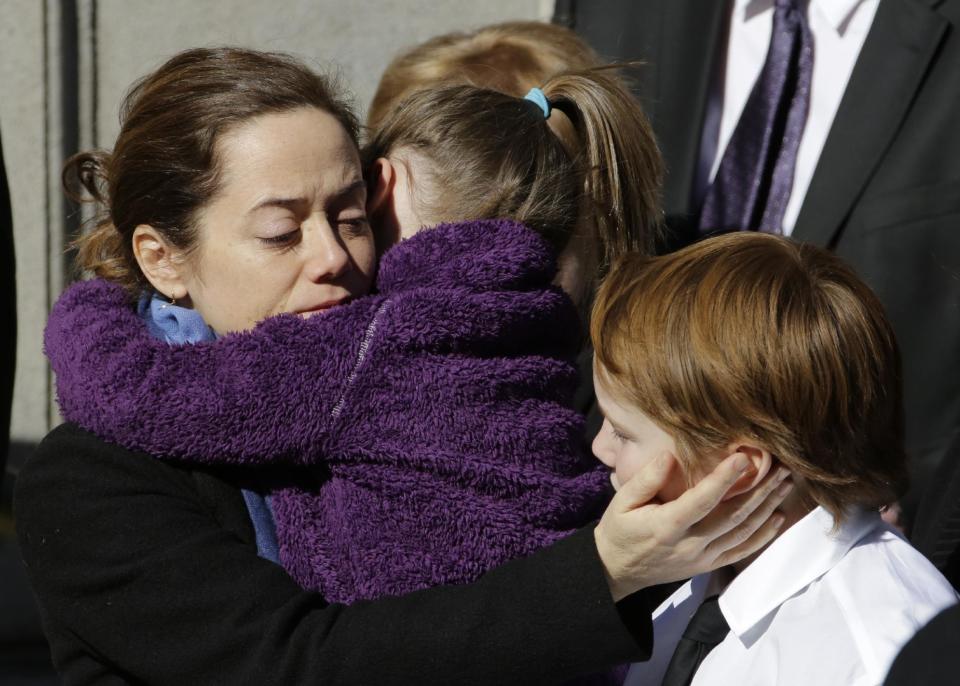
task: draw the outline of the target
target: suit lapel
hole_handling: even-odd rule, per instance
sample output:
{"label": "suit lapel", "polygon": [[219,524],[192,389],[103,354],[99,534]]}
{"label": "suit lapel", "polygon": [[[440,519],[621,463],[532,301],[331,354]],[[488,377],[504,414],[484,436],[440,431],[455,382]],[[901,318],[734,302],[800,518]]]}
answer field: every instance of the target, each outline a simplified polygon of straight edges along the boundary
{"label": "suit lapel", "polygon": [[668,0],[664,4],[663,25],[657,68],[657,101],[654,105],[654,123],[671,181],[666,184],[664,203],[668,214],[684,214],[688,212],[692,186],[696,173],[700,138],[718,45],[723,36],[724,19],[727,15],[728,3],[717,0]]}
{"label": "suit lapel", "polygon": [[833,242],[850,211],[898,130],[946,30],[949,23],[932,10],[930,1],[906,0],[882,0],[856,64],[827,138],[792,234],[796,239],[827,246]]}

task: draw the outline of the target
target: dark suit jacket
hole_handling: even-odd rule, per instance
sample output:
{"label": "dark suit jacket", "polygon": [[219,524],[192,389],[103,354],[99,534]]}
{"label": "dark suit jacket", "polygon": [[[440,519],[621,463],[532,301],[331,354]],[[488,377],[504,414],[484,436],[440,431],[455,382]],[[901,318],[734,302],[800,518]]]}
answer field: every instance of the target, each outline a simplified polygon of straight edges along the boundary
{"label": "dark suit jacket", "polygon": [[895,660],[885,681],[884,686],[946,685],[957,682],[957,676],[960,669],[960,605],[955,605],[939,613],[931,622],[920,630],[904,647]]}
{"label": "dark suit jacket", "polygon": [[9,194],[1,147],[0,148],[0,342],[0,403],[0,484],[3,480],[8,449],[10,420],[16,355],[16,292],[12,218]]}
{"label": "dark suit jacket", "polygon": [[911,535],[912,542],[944,575],[960,591],[960,468],[960,435],[947,451],[920,505]]}
{"label": "dark suit jacket", "polygon": [[[896,330],[903,358],[907,445],[913,461],[914,487],[906,505],[909,511],[960,425],[960,30],[960,0],[882,0],[852,74],[794,228],[793,238],[829,247],[852,264],[879,295]],[[635,70],[637,91],[652,120],[667,166],[665,206],[674,247],[691,241],[699,210],[691,201],[701,133],[716,55],[724,39],[730,6],[718,0],[559,0],[555,19],[572,27],[606,57],[619,60],[644,59],[648,64]]]}

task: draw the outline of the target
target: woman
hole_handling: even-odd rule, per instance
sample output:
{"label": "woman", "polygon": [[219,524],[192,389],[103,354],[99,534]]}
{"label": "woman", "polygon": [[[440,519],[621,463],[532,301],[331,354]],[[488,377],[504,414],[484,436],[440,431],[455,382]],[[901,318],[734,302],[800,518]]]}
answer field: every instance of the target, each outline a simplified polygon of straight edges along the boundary
{"label": "woman", "polygon": [[[333,683],[538,683],[554,681],[644,657],[650,622],[645,613],[625,624],[614,604],[642,587],[683,576],[748,553],[768,539],[777,522],[766,520],[779,496],[727,503],[699,524],[736,476],[735,458],[689,498],[675,506],[644,506],[658,471],[619,493],[596,529],[587,528],[533,556],[510,563],[467,586],[434,589],[347,607],[328,604],[320,594],[303,592],[278,566],[256,557],[256,531],[239,489],[290,477],[289,472],[239,473],[228,468],[189,468],[113,446],[70,424],[53,431],[18,481],[17,504],[21,543],[44,613],[55,661],[70,682],[86,683],[116,679],[162,683],[329,681]],[[367,292],[373,267],[373,239],[364,214],[365,186],[361,180],[353,117],[330,92],[328,84],[290,59],[226,49],[183,53],[163,67],[172,78],[148,78],[134,91],[113,156],[102,160],[111,210],[91,241],[103,271],[112,269],[135,289],[153,287],[194,310],[217,332],[240,331],[271,315],[292,311],[307,316]],[[96,159],[87,157],[87,170],[96,171]]]}
{"label": "woman", "polygon": [[[414,94],[367,147],[371,210],[380,234],[406,237],[386,252],[378,267],[377,292],[308,319],[269,318],[252,330],[191,347],[170,346],[152,336],[132,310],[120,286],[93,280],[70,287],[51,312],[45,339],[64,417],[112,442],[159,457],[208,464],[291,464],[323,467],[323,478],[274,489],[267,497],[276,524],[278,559],[303,588],[322,591],[328,600],[347,603],[444,584],[468,582],[507,560],[525,556],[596,518],[610,498],[608,474],[585,451],[581,418],[570,408],[580,327],[573,302],[552,285],[563,257],[576,250],[581,206],[611,208],[590,222],[626,244],[630,231],[644,238],[658,222],[659,153],[641,108],[621,84],[602,71],[558,74],[543,84],[543,108],[529,100],[468,85]],[[551,125],[566,120],[598,172],[588,182]],[[288,246],[299,246],[296,212],[281,208]],[[149,281],[160,293],[188,289],[189,273],[176,284],[152,274]],[[253,133],[252,127],[239,128],[224,149]],[[581,281],[592,282],[596,268],[580,267]],[[197,314],[156,300],[161,311]],[[294,114],[269,119],[290,127]],[[172,270],[189,269],[189,261],[177,260]],[[248,165],[256,169],[258,157],[247,153]]]}

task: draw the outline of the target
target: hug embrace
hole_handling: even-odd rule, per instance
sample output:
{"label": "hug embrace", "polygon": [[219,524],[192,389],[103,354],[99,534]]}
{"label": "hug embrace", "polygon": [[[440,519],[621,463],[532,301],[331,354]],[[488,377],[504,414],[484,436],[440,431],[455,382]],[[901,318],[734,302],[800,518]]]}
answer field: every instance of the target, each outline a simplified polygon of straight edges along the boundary
{"label": "hug embrace", "polygon": [[[691,605],[717,594],[725,617],[763,605],[767,612],[731,626],[697,673],[697,683],[717,683],[732,661],[749,671],[741,681],[766,683],[779,658],[809,664],[810,653],[776,654],[782,636],[816,635],[825,621],[838,636],[817,683],[835,683],[836,674],[881,676],[901,643],[956,596],[927,562],[880,522],[876,511],[905,487],[897,346],[875,298],[839,260],[821,251],[756,233],[721,236],[672,255],[650,258],[660,225],[661,160],[644,113],[614,72],[594,67],[547,76],[526,96],[461,83],[415,91],[385,113],[360,150],[358,122],[330,81],[288,56],[222,47],[181,52],[133,87],[124,103],[121,132],[111,152],[86,152],[67,162],[65,182],[98,204],[97,224],[79,240],[79,266],[97,277],[69,287],[52,311],[45,339],[66,424],[52,431],[17,480],[18,533],[58,668],[68,683],[623,683],[688,683],[700,665],[677,666]],[[591,308],[596,394],[607,419],[590,452],[582,415],[574,409]],[[881,569],[868,587],[853,584],[865,565]],[[798,569],[803,550],[818,550],[810,569]],[[831,617],[809,614],[809,604],[837,609]],[[749,632],[754,664],[740,659]],[[673,596],[660,585],[689,579]]]}

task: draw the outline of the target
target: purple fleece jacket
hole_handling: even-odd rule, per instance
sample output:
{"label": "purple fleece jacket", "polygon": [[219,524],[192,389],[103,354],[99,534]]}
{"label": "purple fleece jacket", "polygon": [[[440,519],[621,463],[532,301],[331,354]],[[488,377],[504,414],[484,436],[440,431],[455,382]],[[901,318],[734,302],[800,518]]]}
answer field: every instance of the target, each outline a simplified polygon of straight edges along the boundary
{"label": "purple fleece jacket", "polygon": [[609,497],[606,471],[585,453],[581,417],[568,407],[578,377],[572,359],[579,343],[579,323],[571,301],[550,283],[556,271],[552,248],[539,236],[519,223],[497,220],[442,225],[419,234],[388,251],[379,265],[378,292],[308,319],[286,314],[265,320],[254,329],[196,345],[170,346],[151,337],[120,287],[97,279],[70,286],[53,308],[45,335],[45,349],[57,376],[58,397],[63,416],[109,441],[165,459],[202,464],[319,466],[325,476],[318,487],[314,470],[289,469],[290,481],[273,493],[281,563],[303,587],[322,591],[331,602],[348,602],[474,579],[492,567],[545,546],[596,517]]}

